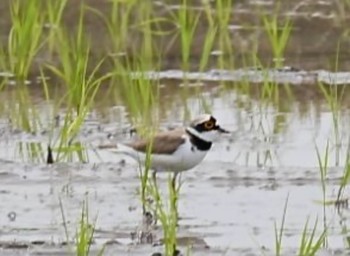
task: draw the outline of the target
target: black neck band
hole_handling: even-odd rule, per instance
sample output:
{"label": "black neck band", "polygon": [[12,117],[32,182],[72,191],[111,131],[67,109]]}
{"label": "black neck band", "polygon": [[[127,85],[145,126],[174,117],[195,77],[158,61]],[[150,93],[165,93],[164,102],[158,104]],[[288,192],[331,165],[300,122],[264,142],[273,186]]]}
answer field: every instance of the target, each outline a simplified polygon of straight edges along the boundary
{"label": "black neck band", "polygon": [[193,145],[199,150],[202,151],[206,151],[210,149],[212,145],[212,142],[210,142],[206,141],[191,133],[190,131],[186,130],[187,134],[190,136],[190,140]]}

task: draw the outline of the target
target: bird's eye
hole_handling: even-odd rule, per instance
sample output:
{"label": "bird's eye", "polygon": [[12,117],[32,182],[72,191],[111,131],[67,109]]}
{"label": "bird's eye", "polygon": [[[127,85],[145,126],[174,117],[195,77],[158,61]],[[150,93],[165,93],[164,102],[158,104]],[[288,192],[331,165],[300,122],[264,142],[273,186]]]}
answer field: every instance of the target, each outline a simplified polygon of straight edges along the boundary
{"label": "bird's eye", "polygon": [[213,121],[207,121],[209,122],[205,122],[204,125],[204,126],[206,130],[210,130],[213,129],[213,128],[215,125]]}

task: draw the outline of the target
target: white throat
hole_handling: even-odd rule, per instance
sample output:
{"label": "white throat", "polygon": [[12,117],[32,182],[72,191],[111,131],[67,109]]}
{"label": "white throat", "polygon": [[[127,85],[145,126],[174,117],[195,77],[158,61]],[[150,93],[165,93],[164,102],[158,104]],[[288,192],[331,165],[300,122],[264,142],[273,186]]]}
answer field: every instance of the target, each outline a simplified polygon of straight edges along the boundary
{"label": "white throat", "polygon": [[210,142],[208,143],[213,142],[206,136],[205,136],[206,134],[198,132],[198,131],[191,127],[187,127],[186,130],[188,132],[192,135],[193,135],[198,138],[206,142]]}

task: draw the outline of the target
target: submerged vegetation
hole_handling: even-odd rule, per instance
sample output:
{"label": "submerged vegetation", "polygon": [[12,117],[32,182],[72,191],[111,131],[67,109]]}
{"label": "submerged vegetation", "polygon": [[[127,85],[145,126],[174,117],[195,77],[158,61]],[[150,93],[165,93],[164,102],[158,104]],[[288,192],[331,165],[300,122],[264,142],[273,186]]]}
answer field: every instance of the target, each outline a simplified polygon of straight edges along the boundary
{"label": "submerged vegetation", "polygon": [[[272,80],[277,72],[302,76],[297,68],[283,69],[292,62],[287,59],[289,47],[298,29],[292,15],[286,15],[282,1],[275,1],[271,9],[258,6],[246,20],[237,25],[238,5],[232,0],[201,1],[196,4],[188,0],[183,0],[174,5],[167,1],[110,0],[100,6],[89,1],[46,0],[12,0],[7,2],[9,26],[3,25],[0,43],[0,57],[1,89],[0,115],[9,121],[9,130],[27,135],[29,139],[16,142],[16,158],[33,163],[88,162],[91,145],[82,139],[81,134],[90,114],[100,107],[123,106],[129,123],[139,136],[150,138],[163,124],[169,114],[169,106],[176,110],[175,117],[184,122],[198,109],[213,110],[213,95],[228,99],[228,106],[233,102],[242,109],[237,125],[260,138],[264,147],[257,153],[256,167],[263,168],[273,166],[279,151],[269,146],[277,141],[277,135],[286,131],[289,121],[285,114],[291,111],[291,101],[305,97],[304,92],[287,81],[282,83]],[[347,202],[344,192],[350,180],[349,150],[350,132],[341,130],[348,120],[344,117],[343,105],[348,101],[348,87],[329,78],[328,83],[313,80],[313,89],[305,88],[322,99],[331,114],[332,128],[326,139],[327,145],[323,147],[315,143],[315,163],[319,168],[322,199],[323,226],[320,233],[318,223],[319,215],[311,229],[307,218],[299,245],[297,255],[316,255],[318,250],[327,247],[328,225],[326,207]],[[151,158],[149,154],[145,166],[139,166],[140,194],[143,213],[152,212],[161,225],[163,232],[164,256],[174,256],[178,248],[177,235],[179,225],[177,203],[180,191],[180,186],[174,188],[168,178],[168,193],[163,193],[155,182],[149,180]],[[96,226],[89,222],[88,207],[84,203],[76,239],[76,255],[89,255]],[[332,153],[335,167],[343,165],[338,182],[337,197],[334,204],[328,204],[328,190]],[[287,200],[280,229],[275,223],[275,255],[283,255],[283,240],[287,218]],[[181,69],[181,76],[174,89],[166,85],[157,72],[170,69]],[[341,42],[348,40],[348,30],[344,30],[329,61],[334,71],[340,71]],[[238,81],[224,81],[218,74],[243,68],[248,72]],[[349,21],[344,8],[338,7],[339,19],[333,21],[339,26]],[[214,83],[206,82],[205,74],[211,74]],[[218,89],[211,94],[206,90],[213,85]],[[195,80],[188,77],[191,73],[199,73]],[[349,1],[344,1],[337,6],[349,6]],[[261,72],[254,77],[248,77],[251,72]],[[175,96],[180,98],[181,107],[174,100]],[[272,119],[268,113],[271,109],[275,111]],[[247,154],[244,159],[248,162],[252,155]],[[63,223],[67,225],[64,214],[62,209]],[[29,136],[41,136],[38,141]]]}

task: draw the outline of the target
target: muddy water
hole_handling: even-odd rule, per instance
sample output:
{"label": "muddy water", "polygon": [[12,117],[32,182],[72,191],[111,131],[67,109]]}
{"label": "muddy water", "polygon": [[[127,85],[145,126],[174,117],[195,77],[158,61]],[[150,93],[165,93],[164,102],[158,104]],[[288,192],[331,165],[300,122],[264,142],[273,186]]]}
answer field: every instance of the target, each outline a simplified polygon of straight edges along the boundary
{"label": "muddy water", "polygon": [[[264,30],[262,16],[271,14],[271,10],[278,10],[278,18],[281,22],[287,18],[293,22],[293,28],[285,54],[285,61],[286,65],[308,70],[322,69],[331,70],[347,70],[349,66],[349,61],[347,57],[349,53],[348,27],[350,6],[346,1],[340,0],[318,1],[304,0],[282,1],[278,9],[275,1],[262,1],[249,0],[245,1],[233,1],[230,23],[227,29],[231,38],[234,63],[235,67],[245,67],[255,63],[251,56],[257,54],[263,66],[274,66],[271,44]],[[105,25],[97,15],[88,12],[85,22],[87,33],[91,34],[92,44],[92,54],[99,56],[109,54],[122,54],[113,52],[108,32]],[[165,35],[156,36],[154,45],[158,49],[162,49],[163,58],[161,62],[163,69],[178,68],[181,64],[181,39],[170,33],[161,33]],[[202,3],[202,1],[191,1],[190,5],[193,10],[194,14],[201,14],[190,52],[190,57],[193,71],[198,69],[198,64],[203,52],[202,46],[207,32],[208,24]],[[152,4],[154,16],[172,20],[174,11],[179,10],[178,1],[156,1],[146,0]],[[73,34],[78,23],[79,7],[80,2],[74,1],[69,1],[63,15],[63,22]],[[11,26],[9,7],[9,1],[3,1],[0,10],[1,15],[0,24],[1,32],[0,39],[7,45],[7,36]],[[130,29],[127,40],[128,46],[124,53],[138,56],[142,37],[136,29]],[[111,10],[112,1],[84,0],[86,4],[101,11],[103,15],[107,16]],[[218,55],[226,53],[215,47],[214,47],[210,61],[210,68],[216,68]],[[171,22],[160,23],[162,31],[170,31],[176,29]],[[46,60],[47,52],[43,48],[35,62],[40,63]],[[131,23],[138,27],[137,10],[131,14],[134,19]],[[34,65],[32,72],[38,74],[38,66]],[[214,9],[215,1],[210,3]],[[105,67],[109,70],[113,67]]]}
{"label": "muddy water", "polygon": [[[346,247],[341,230],[346,227],[348,211],[342,208],[339,213],[332,205],[326,208],[325,221],[322,205],[322,192],[315,146],[324,154],[327,140],[330,140],[329,171],[326,194],[328,201],[335,198],[345,159],[348,137],[348,109],[343,110],[340,128],[342,143],[337,154],[333,135],[332,116],[324,102],[311,101],[303,111],[298,99],[293,100],[288,111],[280,111],[276,107],[238,93],[234,90],[227,90],[221,95],[217,86],[210,86],[204,96],[211,100],[214,114],[223,126],[231,130],[232,134],[220,140],[202,163],[192,170],[183,174],[179,210],[181,218],[179,225],[179,241],[184,252],[190,243],[194,255],[249,255],[274,254],[274,221],[280,226],[284,206],[289,196],[283,244],[286,255],[293,255],[298,248],[302,230],[309,217],[311,225],[318,217],[318,231],[321,232],[324,221],[328,226],[329,251],[323,251],[325,256],[331,251],[341,256]],[[88,198],[91,219],[97,217],[95,244],[93,248],[96,252],[103,243],[108,242],[105,255],[149,255],[153,252],[161,251],[161,247],[148,244],[136,244],[130,235],[140,229],[142,221],[138,191],[139,185],[137,166],[133,159],[94,149],[112,133],[118,141],[131,139],[123,133],[129,126],[125,118],[127,114],[121,106],[109,109],[109,115],[93,112],[83,127],[80,137],[89,150],[89,163],[58,163],[51,166],[32,163],[28,155],[19,153],[19,145],[34,142],[47,143],[47,136],[40,134],[28,134],[19,130],[13,130],[4,118],[1,123],[1,161],[0,178],[1,196],[0,209],[1,229],[0,244],[4,249],[0,254],[10,255],[66,255],[70,248],[64,244],[66,240],[59,200],[62,201],[71,239],[77,228],[83,199]],[[162,122],[164,128],[182,124],[183,116],[175,113],[184,113],[184,109],[179,106],[181,101],[174,96],[173,107],[167,110],[168,115]],[[201,112],[200,101],[195,97],[189,97],[186,102],[193,116]],[[167,175],[159,175],[159,182],[164,192]],[[160,239],[162,235],[159,228],[154,231],[154,241]],[[48,106],[38,104],[38,109]]]}
{"label": "muddy water", "polygon": [[[324,214],[322,204],[322,191],[316,149],[316,145],[323,156],[328,141],[330,147],[326,194],[327,200],[333,200],[337,195],[339,180],[343,172],[349,138],[349,94],[346,88],[340,111],[339,139],[335,140],[332,114],[316,83],[320,81],[328,84],[349,83],[349,73],[329,73],[334,67],[338,38],[341,38],[339,70],[346,70],[349,65],[348,58],[347,24],[349,17],[341,11],[343,1],[328,1],[284,1],[281,17],[292,17],[295,27],[286,54],[286,65],[295,66],[302,70],[289,72],[271,70],[271,81],[292,84],[293,98],[288,98],[283,95],[278,103],[267,102],[259,98],[254,88],[248,94],[230,83],[225,90],[218,85],[218,81],[235,82],[243,80],[256,83],[253,88],[260,87],[261,77],[267,77],[258,70],[217,70],[213,59],[213,70],[203,73],[188,73],[187,78],[195,80],[199,77],[205,81],[189,85],[200,86],[201,97],[190,93],[185,100],[180,96],[183,72],[179,69],[179,43],[174,43],[164,55],[163,69],[175,69],[155,74],[152,70],[148,74],[150,79],[165,79],[161,90],[162,100],[160,111],[163,129],[171,126],[182,125],[186,110],[192,116],[202,112],[202,103],[200,99],[204,97],[210,104],[213,113],[224,127],[233,132],[220,140],[202,163],[192,170],[183,174],[183,186],[181,192],[179,210],[181,218],[178,236],[182,251],[191,246],[193,255],[272,255],[274,248],[274,222],[280,227],[285,203],[288,196],[288,203],[283,243],[284,255],[295,255],[300,243],[301,233],[308,218],[311,227],[318,217],[318,235],[326,222],[328,228],[328,249],[323,250],[320,255],[346,255],[348,246],[345,241],[349,212],[346,207],[338,211],[332,206],[328,206]],[[71,249],[67,245],[60,204],[61,199],[71,240],[75,235],[83,200],[88,197],[91,219],[97,218],[94,253],[107,241],[105,255],[149,255],[163,248],[149,244],[136,244],[131,234],[138,231],[142,223],[140,202],[138,193],[139,181],[135,162],[128,158],[95,149],[97,145],[111,134],[118,140],[128,140],[125,132],[130,128],[127,110],[119,100],[107,99],[110,105],[94,109],[87,119],[78,138],[87,146],[89,158],[87,163],[59,163],[49,166],[41,163],[45,158],[45,149],[42,156],[33,159],[34,154],[28,147],[34,145],[41,145],[44,150],[49,141],[48,128],[53,121],[48,112],[53,106],[49,103],[43,103],[43,97],[40,92],[32,90],[35,105],[43,124],[43,129],[36,133],[28,133],[14,126],[9,122],[8,111],[2,111],[0,124],[0,255],[67,255]],[[255,11],[271,9],[271,2],[253,1],[237,1],[234,7],[237,12],[233,17],[231,26],[236,60],[239,68],[245,54],[251,54],[251,49],[259,42],[258,54],[262,57],[262,61],[271,64],[271,49]],[[94,50],[103,49],[100,44],[105,42],[106,33],[94,17],[89,17],[87,24],[95,34]],[[205,23],[198,33],[192,54],[193,69],[196,69],[201,50],[197,45],[202,45]],[[65,14],[65,23],[72,24],[77,13],[74,1],[70,1],[68,10]],[[90,4],[107,13],[109,2],[90,0]],[[2,91],[1,96],[1,106],[13,107],[10,96]],[[162,236],[160,228],[153,230],[155,243]],[[160,175],[159,182],[164,192],[167,175]],[[160,14],[165,12],[164,2],[155,2]],[[9,18],[1,18],[1,25],[9,30]],[[0,6],[0,12],[6,17],[8,8],[5,4]],[[168,38],[163,38],[158,44],[169,42]],[[54,132],[55,137],[59,131],[59,126]]]}

